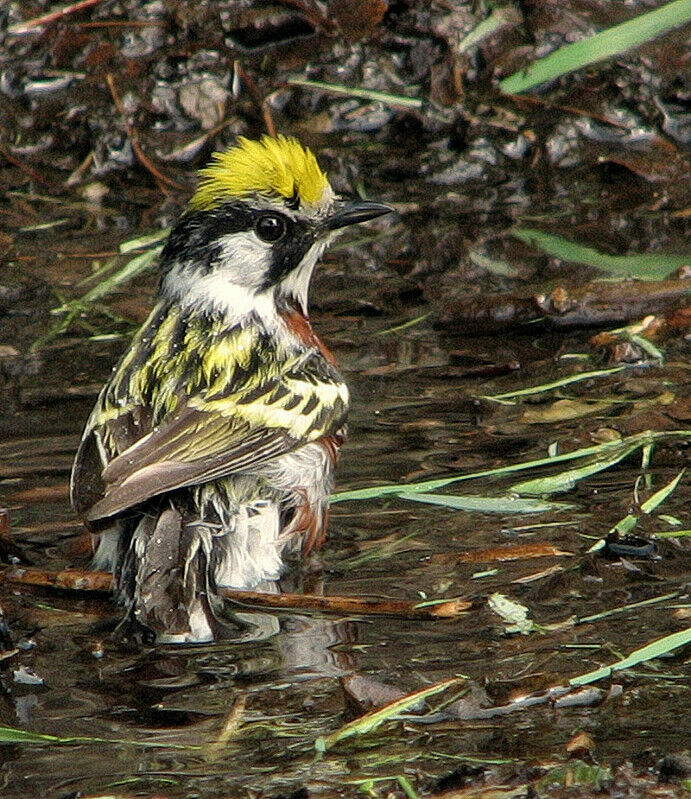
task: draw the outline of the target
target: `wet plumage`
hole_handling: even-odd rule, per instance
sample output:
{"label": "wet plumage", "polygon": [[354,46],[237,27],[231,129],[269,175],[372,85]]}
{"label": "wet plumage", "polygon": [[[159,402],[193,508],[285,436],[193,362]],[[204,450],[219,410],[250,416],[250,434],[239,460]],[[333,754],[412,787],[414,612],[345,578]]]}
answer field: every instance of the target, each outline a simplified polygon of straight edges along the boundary
{"label": "wet plumage", "polygon": [[329,495],[348,408],[348,388],[307,320],[307,292],[316,261],[341,227],[387,212],[386,207],[366,202],[345,207],[338,201],[312,155],[291,138],[265,139],[255,143],[242,140],[203,171],[200,186],[169,238],[160,260],[161,282],[158,302],[105,386],[88,421],[72,472],[72,503],[96,535],[95,567],[111,569],[130,618],[164,642],[211,640],[219,630],[217,587],[266,588],[281,575],[286,550],[307,551],[321,544],[325,533]]}

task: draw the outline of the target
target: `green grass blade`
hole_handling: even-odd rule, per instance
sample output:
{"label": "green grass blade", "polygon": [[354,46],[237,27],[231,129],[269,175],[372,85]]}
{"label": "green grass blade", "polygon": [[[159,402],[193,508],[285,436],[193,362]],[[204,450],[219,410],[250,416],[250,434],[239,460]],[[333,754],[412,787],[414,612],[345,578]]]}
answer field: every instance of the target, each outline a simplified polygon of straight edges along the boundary
{"label": "green grass blade", "polygon": [[324,752],[339,742],[352,736],[366,734],[374,730],[387,721],[392,719],[405,710],[427,698],[443,691],[459,681],[454,678],[411,693],[382,707],[367,713],[346,724],[328,736],[318,738],[315,742],[315,749],[319,752]]}
{"label": "green grass blade", "polygon": [[480,398],[490,400],[500,400],[524,396],[529,396],[546,392],[567,385],[582,381],[611,375],[622,371],[628,367],[622,365],[605,369],[584,372],[567,376],[551,382],[535,386],[517,390],[494,395],[481,395]]}
{"label": "green grass blade", "polygon": [[[636,526],[638,522],[638,517],[633,514],[628,514],[618,521],[609,532],[612,533],[616,533],[623,536],[628,535]],[[606,545],[606,541],[600,540],[601,546],[596,549],[592,548],[588,551],[598,551]]]}
{"label": "green grass blade", "polygon": [[[662,504],[671,494],[675,490],[687,470],[685,468],[672,480],[648,498],[640,507],[642,513],[649,514]],[[615,532],[621,535],[627,535],[635,528],[639,520],[638,516],[634,514],[628,514],[615,524],[610,532]]]}
{"label": "green grass blade", "polygon": [[538,496],[569,491],[581,480],[611,467],[621,461],[640,447],[640,442],[627,446],[623,446],[613,453],[580,467],[568,470],[555,474],[515,484],[510,487],[511,491],[521,496]]}
{"label": "green grass blade", "polygon": [[379,337],[388,335],[402,331],[412,327],[420,323],[429,317],[432,312],[428,312],[419,316],[409,320],[403,323],[377,332],[374,335]]}
{"label": "green grass blade", "polygon": [[613,664],[579,676],[571,679],[568,683],[573,686],[585,685],[611,676],[614,672],[624,670],[669,653],[681,647],[691,643],[691,627],[652,642],[634,651],[625,658]]}
{"label": "green grass blade", "polygon": [[631,334],[630,337],[631,342],[638,346],[648,355],[653,359],[658,361],[662,364],[665,360],[665,353],[643,336],[635,334]]}
{"label": "green grass blade", "polygon": [[399,785],[403,791],[407,799],[419,799],[418,795],[409,781],[404,775],[397,775],[396,779]]}
{"label": "green grass blade", "polygon": [[503,277],[510,277],[514,278],[518,276],[519,272],[517,267],[504,260],[491,258],[481,253],[474,251],[469,251],[468,256],[472,263],[490,272],[495,275]]}
{"label": "green grass blade", "polygon": [[78,281],[75,285],[79,287],[95,282],[101,281],[107,274],[116,269],[121,259],[116,255],[108,258],[102,266],[95,271]]}
{"label": "green grass blade", "polygon": [[443,506],[454,510],[471,511],[486,513],[519,514],[540,513],[552,511],[566,510],[572,508],[572,504],[532,499],[525,499],[511,496],[495,497],[488,497],[476,495],[447,495],[418,492],[405,492],[400,494],[398,498],[407,500]]}
{"label": "green grass blade", "polygon": [[627,605],[614,608],[595,614],[578,618],[576,624],[584,624],[589,623],[607,618],[611,616],[629,612],[636,609],[656,604],[677,598],[681,592],[670,593]]}
{"label": "green grass blade", "polygon": [[119,250],[122,255],[132,251],[142,249],[147,249],[161,241],[167,238],[170,232],[170,228],[166,228],[150,234],[146,234],[123,242],[119,245]]}
{"label": "green grass blade", "polygon": [[25,730],[9,727],[2,726],[0,729],[0,743],[11,744],[25,743],[30,744],[74,743],[76,738],[61,738],[56,736],[36,733]]}
{"label": "green grass blade", "polygon": [[646,43],[675,27],[680,26],[691,20],[691,0],[676,0],[660,7],[580,41],[567,45],[536,61],[526,69],[515,73],[500,82],[500,87],[503,92],[510,94],[519,93],[598,61],[604,60]]}
{"label": "green grass blade", "polygon": [[116,744],[152,748],[165,748],[191,750],[201,749],[201,746],[148,741],[141,741],[117,739],[109,739],[97,737],[85,736],[63,737],[46,734],[37,733],[26,730],[4,726],[0,726],[0,744],[58,745],[93,744]]}
{"label": "green grass blade", "polygon": [[286,82],[291,85],[320,90],[327,93],[346,96],[364,100],[381,102],[385,104],[407,108],[420,109],[423,105],[422,100],[414,98],[392,94],[380,91],[351,87],[319,81],[297,78],[291,78]]}
{"label": "green grass blade", "polygon": [[95,301],[105,296],[121,285],[133,279],[148,268],[157,258],[164,246],[160,245],[144,252],[130,259],[124,267],[116,272],[113,276],[101,282],[75,302],[82,304],[87,304]]}
{"label": "green grass blade", "polygon": [[148,268],[158,257],[164,246],[159,245],[132,258],[119,270],[109,277],[105,278],[80,297],[70,301],[58,308],[53,309],[50,313],[57,314],[64,312],[78,311],[109,294],[121,285],[133,279]]}
{"label": "green grass blade", "polygon": [[456,48],[459,53],[463,53],[467,52],[490,36],[499,29],[507,25],[514,27],[520,24],[521,20],[521,16],[517,9],[511,5],[505,5],[494,9],[488,17],[480,22],[477,26],[461,39]]}
{"label": "green grass blade", "polygon": [[641,511],[647,514],[649,514],[662,504],[674,491],[685,474],[686,469],[683,469],[675,478],[652,495],[644,502],[641,505]]}
{"label": "green grass blade", "polygon": [[670,272],[687,265],[691,264],[691,254],[650,253],[633,255],[609,255],[587,246],[572,242],[560,236],[529,228],[513,228],[511,235],[528,245],[563,260],[587,265],[604,270],[614,277],[633,277],[646,280],[657,280],[665,278]]}
{"label": "green grass blade", "polygon": [[349,500],[368,500],[414,492],[431,492],[454,483],[491,476],[501,476],[513,473],[557,464],[592,456],[598,458],[603,458],[607,453],[623,451],[629,447],[636,448],[666,438],[691,438],[691,430],[680,429],[671,431],[644,431],[617,441],[606,442],[559,455],[527,461],[472,473],[406,484],[387,484],[361,489],[355,489],[336,493],[331,496],[331,504]]}

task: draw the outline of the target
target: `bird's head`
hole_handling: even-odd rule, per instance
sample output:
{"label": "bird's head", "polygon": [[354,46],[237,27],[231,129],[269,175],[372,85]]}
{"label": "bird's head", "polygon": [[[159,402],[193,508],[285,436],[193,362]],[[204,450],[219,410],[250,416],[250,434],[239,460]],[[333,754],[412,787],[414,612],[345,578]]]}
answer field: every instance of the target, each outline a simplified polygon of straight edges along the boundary
{"label": "bird's head", "polygon": [[306,314],[309,285],[317,260],[343,227],[388,213],[392,209],[379,203],[361,201],[346,204],[337,197],[312,153],[292,137],[264,137],[259,142],[240,138],[236,145],[224,152],[214,154],[212,160],[200,173],[200,183],[186,211],[172,231],[162,255],[162,294],[199,310],[219,310],[237,319],[252,311],[262,314],[262,308],[270,309],[283,302],[293,304]]}

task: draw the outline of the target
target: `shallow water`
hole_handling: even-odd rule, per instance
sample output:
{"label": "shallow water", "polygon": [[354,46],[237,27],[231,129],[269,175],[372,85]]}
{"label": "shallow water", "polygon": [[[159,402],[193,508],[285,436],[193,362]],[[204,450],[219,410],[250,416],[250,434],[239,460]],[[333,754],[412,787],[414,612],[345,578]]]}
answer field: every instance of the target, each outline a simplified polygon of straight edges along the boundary
{"label": "shallow water", "polygon": [[[0,724],[41,734],[92,739],[60,745],[6,745],[0,748],[2,796],[21,797],[107,793],[125,796],[213,797],[243,795],[356,795],[359,782],[375,779],[374,795],[401,792],[401,774],[420,794],[442,788],[446,779],[523,780],[530,766],[565,759],[564,746],[578,730],[593,737],[597,761],[611,766],[629,760],[642,769],[689,745],[687,676],[683,655],[671,656],[616,676],[620,694],[605,680],[596,705],[566,708],[543,704],[503,716],[400,721],[343,742],[319,757],[314,743],[353,716],[338,678],[356,675],[408,692],[454,677],[465,678],[443,700],[469,690],[487,693],[471,707],[501,705],[516,697],[562,684],[681,628],[688,613],[687,585],[691,574],[688,539],[660,538],[655,558],[597,556],[586,551],[636,504],[671,480],[686,463],[681,439],[662,440],[643,470],[640,450],[616,466],[594,475],[556,498],[572,507],[533,514],[463,512],[393,497],[333,504],[329,541],[303,585],[311,592],[413,599],[469,598],[474,608],[459,619],[428,621],[242,612],[244,640],[194,647],[146,649],[112,632],[120,613],[107,597],[3,585],[2,604],[18,652],[3,660]],[[687,370],[679,335],[666,340],[667,365],[635,364],[622,371],[504,405],[485,397],[605,366],[602,353],[588,343],[592,332],[531,325],[492,334],[463,335],[458,325],[439,325],[431,285],[448,296],[508,290],[504,277],[445,265],[432,275],[447,229],[454,231],[447,258],[498,241],[531,287],[578,279],[583,269],[552,261],[529,265],[506,239],[507,220],[459,216],[451,199],[439,193],[439,219],[422,230],[414,207],[368,241],[366,236],[329,256],[315,283],[313,326],[333,350],[354,396],[349,435],[338,474],[338,490],[479,471],[546,456],[552,443],[561,453],[602,440],[602,429],[623,434],[688,427],[681,410]],[[3,321],[1,343],[15,348],[1,359],[6,391],[0,414],[0,499],[9,512],[13,540],[29,563],[52,570],[86,562],[78,525],[68,504],[66,481],[82,424],[126,339],[90,339],[76,326],[31,354],[28,345],[50,328],[56,292],[79,296],[75,283],[90,273],[94,254],[112,250],[123,237],[113,230],[94,235],[86,226],[75,232],[17,238],[17,257],[5,275],[7,285],[22,287]],[[542,628],[527,635],[508,634],[485,600],[496,591],[524,604]],[[457,555],[506,544],[549,544],[566,554],[545,557],[459,562]],[[109,304],[116,312],[141,320],[150,300],[152,280],[141,278]],[[497,495],[532,473],[462,482],[446,493]],[[592,403],[588,411],[558,422],[539,415],[558,398]],[[680,485],[659,510],[688,528],[688,485]],[[667,600],[589,623],[575,624],[574,619],[668,594]],[[639,535],[675,529],[673,523],[653,516],[640,522]],[[678,245],[678,230],[670,220],[659,227],[666,246]],[[102,330],[121,327],[86,316]]]}

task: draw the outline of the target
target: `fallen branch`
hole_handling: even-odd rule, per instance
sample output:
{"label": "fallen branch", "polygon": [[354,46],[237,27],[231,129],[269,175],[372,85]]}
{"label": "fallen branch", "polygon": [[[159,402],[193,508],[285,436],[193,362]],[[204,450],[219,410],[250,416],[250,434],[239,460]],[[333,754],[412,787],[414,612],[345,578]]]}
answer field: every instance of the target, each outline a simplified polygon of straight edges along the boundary
{"label": "fallen branch", "polygon": [[682,307],[687,303],[691,284],[688,280],[665,280],[661,281],[621,281],[612,283],[597,281],[578,287],[557,287],[550,294],[518,295],[505,294],[485,295],[472,298],[458,299],[440,297],[438,301],[440,312],[438,326],[463,324],[464,328],[497,329],[543,321],[558,327],[585,327],[606,324],[624,323],[652,314],[662,314]]}
{"label": "fallen branch", "polygon": [[[446,600],[436,603],[421,603],[417,601],[382,599],[352,596],[324,596],[284,593],[276,594],[221,588],[219,592],[225,599],[248,608],[276,610],[294,610],[349,615],[383,616],[423,620],[446,619],[456,618],[471,607],[471,602],[459,599]],[[0,579],[11,583],[66,590],[98,592],[109,592],[113,590],[113,576],[108,572],[71,569],[52,571],[35,568],[8,567],[0,571]]]}
{"label": "fallen branch", "polygon": [[30,179],[40,184],[53,189],[53,184],[37,171],[12,155],[13,154],[3,147],[0,147],[0,154],[9,162],[25,173]]}

